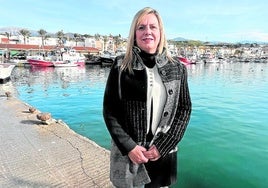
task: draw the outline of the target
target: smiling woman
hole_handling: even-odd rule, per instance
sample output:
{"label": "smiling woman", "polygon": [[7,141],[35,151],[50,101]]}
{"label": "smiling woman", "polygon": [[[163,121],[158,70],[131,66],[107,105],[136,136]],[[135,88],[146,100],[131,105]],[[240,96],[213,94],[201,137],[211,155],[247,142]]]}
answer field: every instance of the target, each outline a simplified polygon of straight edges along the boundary
{"label": "smiling woman", "polygon": [[183,136],[189,121],[191,112],[191,102],[188,85],[186,67],[182,64],[169,56],[166,39],[163,30],[163,22],[158,12],[150,7],[146,7],[136,13],[131,25],[127,47],[126,54],[117,57],[111,68],[106,85],[103,104],[103,116],[108,130],[112,138],[110,169],[110,177],[113,184],[117,187],[128,187],[143,186],[146,188],[157,188],[174,184],[177,177],[177,145]]}
{"label": "smiling woman", "polygon": [[136,42],[137,44],[141,49],[142,50],[148,53],[152,54],[156,52],[160,39],[160,26],[159,26],[157,17],[153,14],[147,14],[142,17],[140,22],[138,23],[136,31]]}

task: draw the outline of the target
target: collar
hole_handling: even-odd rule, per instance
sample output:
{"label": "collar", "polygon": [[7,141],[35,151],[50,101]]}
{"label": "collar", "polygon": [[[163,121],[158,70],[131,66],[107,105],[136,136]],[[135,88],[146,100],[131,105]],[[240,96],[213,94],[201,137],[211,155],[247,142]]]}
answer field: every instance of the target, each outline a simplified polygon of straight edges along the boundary
{"label": "collar", "polygon": [[[145,66],[142,59],[139,54],[141,51],[141,49],[136,46],[135,45],[132,49],[133,57],[133,69],[137,70],[141,70],[145,69]],[[155,58],[156,60],[156,64],[158,68],[164,66],[166,63],[167,65],[168,60],[166,56],[166,50],[165,48],[161,54],[157,54]]]}

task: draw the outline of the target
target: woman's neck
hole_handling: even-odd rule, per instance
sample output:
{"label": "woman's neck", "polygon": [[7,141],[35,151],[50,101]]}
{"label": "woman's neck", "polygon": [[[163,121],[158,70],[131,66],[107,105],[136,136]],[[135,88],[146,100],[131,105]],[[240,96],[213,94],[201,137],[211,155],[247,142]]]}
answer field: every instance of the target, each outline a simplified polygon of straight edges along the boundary
{"label": "woman's neck", "polygon": [[144,64],[145,64],[145,66],[149,68],[153,68],[155,66],[156,62],[156,57],[157,53],[151,54],[141,50],[140,54],[139,54],[142,59]]}

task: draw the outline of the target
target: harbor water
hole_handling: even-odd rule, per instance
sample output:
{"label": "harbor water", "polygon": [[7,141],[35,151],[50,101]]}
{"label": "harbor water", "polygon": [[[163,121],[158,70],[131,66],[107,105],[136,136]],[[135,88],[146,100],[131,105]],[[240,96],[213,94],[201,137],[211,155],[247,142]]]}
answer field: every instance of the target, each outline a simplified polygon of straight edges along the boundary
{"label": "harbor water", "polygon": [[[179,145],[178,182],[172,187],[191,188],[268,188],[268,113],[268,63],[222,63],[220,64],[199,64],[187,66],[189,84],[193,106],[192,116],[184,137]],[[18,98],[44,112],[50,112],[54,119],[60,119],[67,123],[74,131],[94,141],[101,146],[110,149],[110,137],[105,126],[102,115],[102,106],[103,94],[110,67],[103,67],[99,65],[88,65],[84,67],[66,67],[56,68],[52,67],[46,68],[16,67],[13,71],[11,78],[11,83],[16,90]]]}

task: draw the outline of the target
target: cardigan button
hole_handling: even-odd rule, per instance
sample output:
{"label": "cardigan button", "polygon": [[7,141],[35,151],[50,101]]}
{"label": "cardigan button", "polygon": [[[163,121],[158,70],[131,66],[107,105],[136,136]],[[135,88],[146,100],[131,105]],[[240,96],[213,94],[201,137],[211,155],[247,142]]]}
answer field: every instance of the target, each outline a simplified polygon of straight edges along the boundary
{"label": "cardigan button", "polygon": [[166,71],[162,70],[164,71],[161,71],[161,74],[165,76],[166,75]]}
{"label": "cardigan button", "polygon": [[160,137],[163,133],[162,132],[158,132],[157,135],[157,137]]}
{"label": "cardigan button", "polygon": [[164,112],[164,117],[168,116],[169,113],[168,112]]}
{"label": "cardigan button", "polygon": [[172,95],[173,94],[173,90],[171,89],[168,90],[169,95]]}

